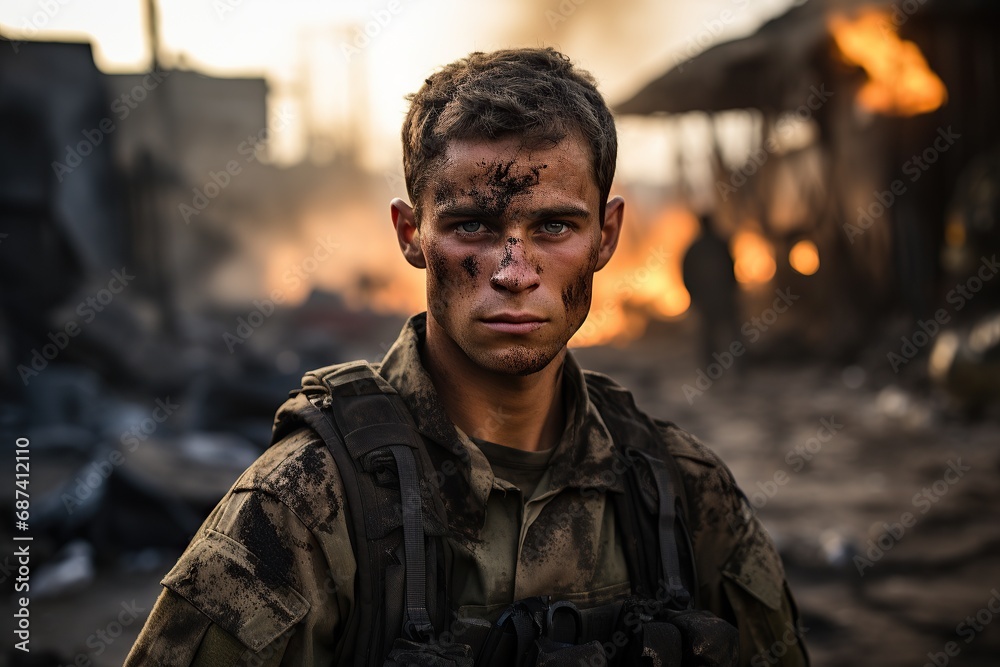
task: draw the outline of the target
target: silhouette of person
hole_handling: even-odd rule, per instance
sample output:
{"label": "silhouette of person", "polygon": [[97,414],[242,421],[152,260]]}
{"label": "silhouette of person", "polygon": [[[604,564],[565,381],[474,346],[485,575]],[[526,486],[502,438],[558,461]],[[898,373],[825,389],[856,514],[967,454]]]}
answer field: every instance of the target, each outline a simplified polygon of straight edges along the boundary
{"label": "silhouette of person", "polygon": [[728,350],[733,341],[739,340],[736,305],[736,280],[734,270],[734,263],[727,244],[715,231],[712,218],[705,213],[699,217],[701,233],[688,249],[683,259],[682,270],[683,281],[690,295],[693,309],[699,314],[699,356],[704,367],[714,361],[713,354]]}

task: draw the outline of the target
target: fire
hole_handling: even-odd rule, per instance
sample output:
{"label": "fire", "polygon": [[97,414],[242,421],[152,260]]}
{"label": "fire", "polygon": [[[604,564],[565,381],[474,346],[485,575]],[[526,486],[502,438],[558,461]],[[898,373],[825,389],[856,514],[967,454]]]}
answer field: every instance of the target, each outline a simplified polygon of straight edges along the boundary
{"label": "fire", "polygon": [[595,275],[591,311],[586,321],[570,342],[570,346],[581,347],[605,344],[622,344],[642,336],[651,319],[667,319],[684,315],[690,304],[690,297],[683,285],[681,263],[684,252],[698,234],[698,222],[692,213],[680,207],[667,207],[652,224],[638,232],[627,222],[615,256],[606,267]]}
{"label": "fire", "polygon": [[346,205],[335,209],[319,207],[306,212],[301,222],[298,238],[269,246],[265,250],[265,280],[268,293],[278,290],[288,305],[295,305],[304,300],[312,289],[318,288],[340,294],[349,308],[360,310],[368,309],[383,314],[395,313],[409,315],[427,308],[423,272],[408,265],[396,248],[398,244],[386,214],[361,205]]}
{"label": "fire", "polygon": [[803,275],[813,275],[818,271],[820,264],[819,254],[817,246],[811,240],[801,240],[792,247],[789,253],[789,263],[793,269]]}
{"label": "fire", "polygon": [[900,39],[889,12],[872,8],[864,8],[853,19],[841,14],[829,17],[828,26],[845,62],[862,67],[869,77],[858,93],[857,102],[870,111],[889,115],[910,116],[931,112],[941,106],[947,100],[947,91],[942,81],[930,68],[919,48],[914,42]]}
{"label": "fire", "polygon": [[776,269],[773,246],[762,236],[756,232],[749,230],[743,230],[736,233],[730,241],[730,250],[734,260],[734,270],[737,281],[745,286],[766,283],[774,276]]}

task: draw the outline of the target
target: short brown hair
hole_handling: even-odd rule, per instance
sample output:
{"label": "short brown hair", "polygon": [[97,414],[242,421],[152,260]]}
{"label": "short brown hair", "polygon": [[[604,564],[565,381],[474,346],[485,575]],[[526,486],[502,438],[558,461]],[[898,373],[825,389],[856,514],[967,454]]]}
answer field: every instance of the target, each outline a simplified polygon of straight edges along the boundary
{"label": "short brown hair", "polygon": [[528,143],[558,143],[570,133],[577,132],[590,146],[593,173],[600,195],[601,221],[615,171],[617,151],[617,136],[613,117],[590,74],[573,66],[568,57],[551,48],[502,49],[491,53],[475,52],[435,72],[416,93],[406,96],[411,104],[402,128],[404,175],[408,194],[419,216],[420,198],[435,162],[442,157],[449,141],[475,139],[494,140],[520,136]]}

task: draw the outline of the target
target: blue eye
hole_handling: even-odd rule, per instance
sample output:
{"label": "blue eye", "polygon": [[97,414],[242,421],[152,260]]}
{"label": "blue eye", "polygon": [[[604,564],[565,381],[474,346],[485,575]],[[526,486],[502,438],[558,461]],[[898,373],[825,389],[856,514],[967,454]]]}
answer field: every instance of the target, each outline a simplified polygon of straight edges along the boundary
{"label": "blue eye", "polygon": [[564,222],[547,222],[542,225],[544,231],[549,234],[558,235],[563,233],[568,230],[568,224]]}
{"label": "blue eye", "polygon": [[467,233],[475,233],[481,230],[482,223],[475,221],[469,221],[467,222],[460,223],[459,227],[460,231]]}

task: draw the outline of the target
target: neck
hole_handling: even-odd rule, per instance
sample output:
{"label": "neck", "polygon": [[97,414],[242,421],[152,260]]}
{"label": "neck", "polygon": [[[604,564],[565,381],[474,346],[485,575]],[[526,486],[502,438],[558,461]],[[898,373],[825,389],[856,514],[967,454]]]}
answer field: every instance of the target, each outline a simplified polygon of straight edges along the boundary
{"label": "neck", "polygon": [[526,376],[515,376],[492,372],[475,364],[441,328],[428,316],[424,351],[425,365],[445,410],[452,422],[468,435],[524,451],[540,451],[557,446],[565,426],[565,412],[562,397],[562,370],[566,352],[565,348],[542,370]]}

